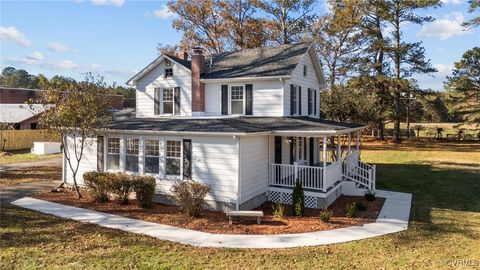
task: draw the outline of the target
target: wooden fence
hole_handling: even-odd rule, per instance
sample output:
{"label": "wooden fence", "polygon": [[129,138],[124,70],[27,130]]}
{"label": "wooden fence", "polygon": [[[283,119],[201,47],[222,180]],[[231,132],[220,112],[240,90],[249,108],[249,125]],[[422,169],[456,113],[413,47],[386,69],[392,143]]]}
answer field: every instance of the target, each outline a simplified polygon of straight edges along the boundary
{"label": "wooden fence", "polygon": [[61,142],[61,138],[59,134],[50,133],[45,130],[0,130],[0,151],[13,150],[28,149],[33,147],[33,142]]}

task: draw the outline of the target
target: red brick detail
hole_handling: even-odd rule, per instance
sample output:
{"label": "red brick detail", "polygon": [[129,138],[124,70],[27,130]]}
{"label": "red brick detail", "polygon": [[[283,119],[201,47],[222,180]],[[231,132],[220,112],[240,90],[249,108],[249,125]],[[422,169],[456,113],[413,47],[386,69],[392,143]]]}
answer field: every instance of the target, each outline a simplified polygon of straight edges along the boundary
{"label": "red brick detail", "polygon": [[205,112],[205,87],[204,83],[200,82],[200,77],[204,70],[204,66],[205,58],[201,48],[194,48],[194,53],[192,54],[191,65],[192,87],[192,112]]}

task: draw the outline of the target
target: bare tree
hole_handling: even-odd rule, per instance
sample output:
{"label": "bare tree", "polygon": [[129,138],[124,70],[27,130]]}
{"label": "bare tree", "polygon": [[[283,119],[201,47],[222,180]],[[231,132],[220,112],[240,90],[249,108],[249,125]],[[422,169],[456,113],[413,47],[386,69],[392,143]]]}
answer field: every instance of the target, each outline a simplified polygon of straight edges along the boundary
{"label": "bare tree", "polygon": [[74,189],[80,199],[81,195],[77,181],[79,167],[84,156],[84,150],[93,143],[92,139],[104,125],[108,119],[108,112],[111,107],[109,99],[107,95],[106,86],[102,77],[95,77],[90,73],[85,74],[85,80],[67,89],[61,89],[53,87],[46,89],[33,103],[42,103],[45,110],[40,119],[40,124],[50,131],[62,135],[63,149],[64,158],[72,174]]}

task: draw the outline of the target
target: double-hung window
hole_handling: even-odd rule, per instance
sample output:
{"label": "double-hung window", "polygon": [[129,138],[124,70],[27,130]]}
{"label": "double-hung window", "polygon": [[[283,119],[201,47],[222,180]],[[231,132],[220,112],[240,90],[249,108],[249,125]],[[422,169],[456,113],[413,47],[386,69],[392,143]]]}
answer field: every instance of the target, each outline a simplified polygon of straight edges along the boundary
{"label": "double-hung window", "polygon": [[181,170],[181,141],[167,140],[166,143],[166,175],[173,176],[180,176]]}
{"label": "double-hung window", "polygon": [[107,145],[107,169],[110,170],[119,170],[120,168],[120,139],[118,138],[108,138]]}
{"label": "double-hung window", "polygon": [[165,88],[164,90],[163,88],[162,99],[162,113],[165,114],[173,114],[174,106],[174,99],[173,88]]}
{"label": "double-hung window", "polygon": [[126,148],[125,146],[126,151],[125,160],[125,171],[132,172],[138,172],[139,170],[139,139],[127,138],[128,139],[125,139]]}
{"label": "double-hung window", "polygon": [[243,86],[231,86],[230,98],[231,104],[231,110],[230,114],[244,114],[244,90]]}
{"label": "double-hung window", "polygon": [[157,140],[145,140],[145,173],[149,173],[158,174],[159,172],[159,141]]}

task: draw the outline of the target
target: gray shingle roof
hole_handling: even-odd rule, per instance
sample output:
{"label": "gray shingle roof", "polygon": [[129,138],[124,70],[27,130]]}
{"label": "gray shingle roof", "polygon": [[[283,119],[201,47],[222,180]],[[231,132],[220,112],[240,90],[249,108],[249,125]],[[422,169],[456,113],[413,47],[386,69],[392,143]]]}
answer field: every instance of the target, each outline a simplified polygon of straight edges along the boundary
{"label": "gray shingle roof", "polygon": [[212,66],[207,60],[205,72],[201,78],[208,79],[237,78],[242,77],[256,77],[279,76],[285,76],[290,75],[310,46],[309,42],[289,44],[275,47],[267,47],[220,53],[212,56]]}
{"label": "gray shingle roof", "polygon": [[189,69],[191,69],[191,61],[179,58],[173,55],[167,54],[167,56],[176,62],[185,67]]}
{"label": "gray shingle roof", "polygon": [[105,128],[115,130],[155,131],[190,132],[223,133],[249,133],[275,131],[334,131],[362,127],[362,125],[335,122],[321,119],[316,119],[308,117],[240,117],[218,118],[135,118],[135,111],[131,109],[127,109],[115,113],[112,120]]}

